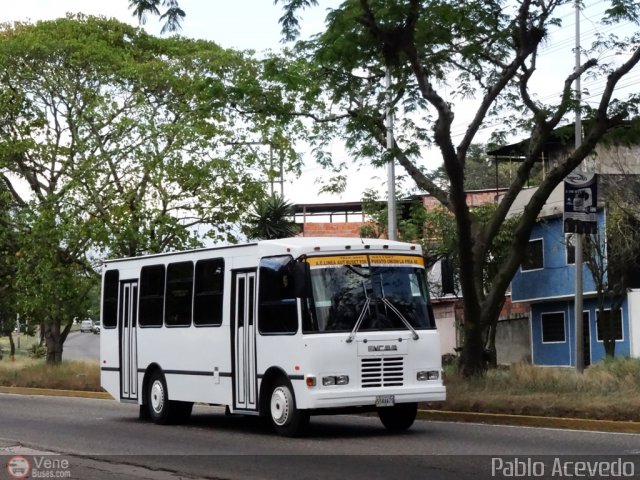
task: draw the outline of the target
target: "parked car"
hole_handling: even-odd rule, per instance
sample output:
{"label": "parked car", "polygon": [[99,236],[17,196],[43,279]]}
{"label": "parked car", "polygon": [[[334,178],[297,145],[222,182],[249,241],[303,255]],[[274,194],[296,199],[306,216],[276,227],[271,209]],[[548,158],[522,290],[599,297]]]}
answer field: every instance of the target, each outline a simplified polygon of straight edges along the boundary
{"label": "parked car", "polygon": [[99,323],[97,323],[93,325],[92,332],[95,334],[100,334],[100,332],[101,328]]}
{"label": "parked car", "polygon": [[92,332],[94,327],[93,322],[92,320],[84,320],[81,322],[80,331],[81,333],[88,332]]}

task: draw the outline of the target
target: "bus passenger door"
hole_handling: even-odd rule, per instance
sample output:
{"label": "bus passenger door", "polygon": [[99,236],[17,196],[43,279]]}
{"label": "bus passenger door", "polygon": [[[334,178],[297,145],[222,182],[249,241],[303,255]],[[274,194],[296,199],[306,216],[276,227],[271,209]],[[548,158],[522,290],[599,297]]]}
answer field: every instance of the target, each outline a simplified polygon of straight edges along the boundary
{"label": "bus passenger door", "polygon": [[138,286],[137,281],[121,282],[121,287],[119,311],[120,315],[119,328],[120,356],[120,368],[121,398],[125,400],[137,400],[138,396],[137,371],[137,308]]}
{"label": "bus passenger door", "polygon": [[255,340],[256,280],[256,271],[245,271],[243,272],[233,272],[233,292],[232,296],[233,318],[233,351],[234,371],[233,375],[234,385],[234,409],[257,410],[256,397],[257,384],[256,371]]}

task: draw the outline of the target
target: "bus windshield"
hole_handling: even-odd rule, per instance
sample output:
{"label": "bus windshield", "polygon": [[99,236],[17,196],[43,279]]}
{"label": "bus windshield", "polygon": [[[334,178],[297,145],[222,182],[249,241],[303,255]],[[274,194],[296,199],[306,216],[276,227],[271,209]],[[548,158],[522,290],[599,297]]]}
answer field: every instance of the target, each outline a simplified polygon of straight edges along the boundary
{"label": "bus windshield", "polygon": [[350,264],[311,268],[312,297],[305,305],[305,333],[320,332],[349,332],[353,330],[360,317],[363,317],[357,331],[397,330],[407,330],[406,322],[416,329],[431,329],[435,327],[429,302],[424,267],[397,265],[392,266],[366,263],[361,265]]}

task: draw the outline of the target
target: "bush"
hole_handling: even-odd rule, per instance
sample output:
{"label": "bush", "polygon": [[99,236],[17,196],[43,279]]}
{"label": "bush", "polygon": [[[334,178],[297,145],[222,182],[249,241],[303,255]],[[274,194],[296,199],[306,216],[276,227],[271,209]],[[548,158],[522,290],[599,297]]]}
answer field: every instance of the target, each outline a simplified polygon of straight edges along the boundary
{"label": "bush", "polygon": [[29,352],[29,357],[35,359],[44,358],[46,355],[47,351],[46,347],[38,344],[33,344]]}

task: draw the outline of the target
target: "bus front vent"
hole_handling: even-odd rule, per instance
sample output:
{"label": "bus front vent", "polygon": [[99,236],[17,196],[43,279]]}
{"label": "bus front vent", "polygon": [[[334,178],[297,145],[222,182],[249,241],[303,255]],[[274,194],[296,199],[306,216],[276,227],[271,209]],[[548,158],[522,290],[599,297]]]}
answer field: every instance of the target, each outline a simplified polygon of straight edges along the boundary
{"label": "bus front vent", "polygon": [[361,384],[362,388],[402,386],[404,373],[403,357],[370,357],[361,359]]}

